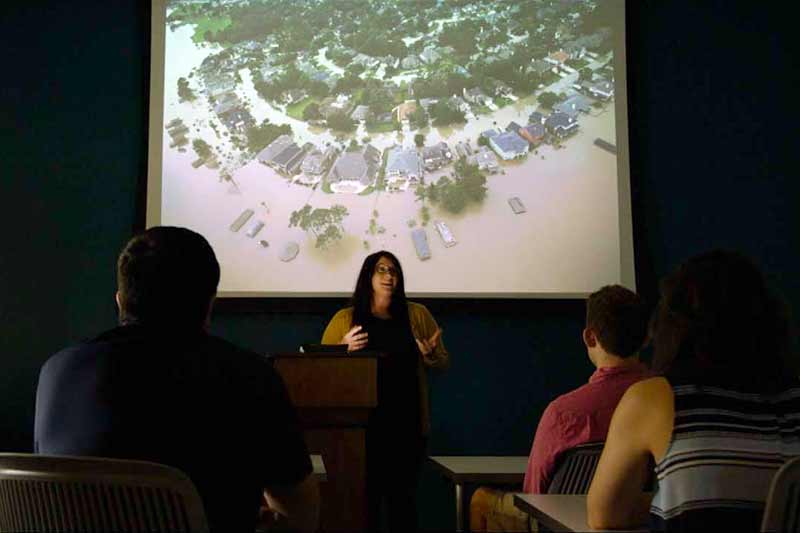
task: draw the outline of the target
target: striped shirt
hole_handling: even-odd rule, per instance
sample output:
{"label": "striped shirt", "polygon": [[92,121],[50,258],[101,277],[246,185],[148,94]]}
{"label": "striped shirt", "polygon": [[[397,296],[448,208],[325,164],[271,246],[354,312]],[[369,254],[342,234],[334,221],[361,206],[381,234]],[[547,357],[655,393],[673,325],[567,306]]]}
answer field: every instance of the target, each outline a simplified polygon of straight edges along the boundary
{"label": "striped shirt", "polygon": [[675,407],[674,427],[671,442],[664,457],[655,467],[658,485],[650,511],[652,529],[658,531],[691,531],[695,530],[758,531],[766,497],[774,474],[787,459],[800,454],[800,388],[793,388],[781,393],[770,395],[738,392],[710,386],[681,385],[673,387]]}

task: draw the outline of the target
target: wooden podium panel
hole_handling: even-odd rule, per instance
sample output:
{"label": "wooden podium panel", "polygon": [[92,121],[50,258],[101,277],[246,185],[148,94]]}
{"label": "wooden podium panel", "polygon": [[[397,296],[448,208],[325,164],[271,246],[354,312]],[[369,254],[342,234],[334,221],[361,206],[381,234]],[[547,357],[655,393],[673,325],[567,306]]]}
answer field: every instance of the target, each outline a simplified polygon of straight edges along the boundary
{"label": "wooden podium panel", "polygon": [[327,481],[321,484],[321,531],[365,531],[367,527],[366,458],[366,430],[371,410],[377,406],[377,368],[379,355],[284,354],[273,356],[275,368],[284,380],[290,397],[304,426],[306,442],[310,453],[322,455],[327,471]]}

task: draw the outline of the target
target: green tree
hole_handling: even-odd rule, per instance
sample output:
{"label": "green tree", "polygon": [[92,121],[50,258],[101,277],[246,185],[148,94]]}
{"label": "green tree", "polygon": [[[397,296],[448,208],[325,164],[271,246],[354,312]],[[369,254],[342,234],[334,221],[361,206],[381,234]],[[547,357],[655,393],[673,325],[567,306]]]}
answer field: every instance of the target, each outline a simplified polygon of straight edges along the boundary
{"label": "green tree", "polygon": [[585,67],[579,70],[579,76],[578,81],[581,82],[585,81],[589,82],[591,81],[593,76],[593,72],[590,68],[586,67]]}
{"label": "green tree", "polygon": [[180,101],[193,101],[196,97],[193,91],[189,86],[189,82],[186,78],[180,77],[177,82],[178,93]]}
{"label": "green tree", "polygon": [[419,104],[417,104],[416,108],[409,116],[409,122],[411,127],[415,129],[421,129],[428,126],[429,122],[427,114],[424,108]]}
{"label": "green tree", "polygon": [[560,100],[559,96],[555,93],[547,91],[542,93],[538,96],[538,100],[541,105],[546,108],[551,108],[559,102]]}
{"label": "green tree", "polygon": [[344,133],[355,131],[357,126],[356,122],[344,113],[338,112],[330,115],[327,119],[327,126],[333,130],[339,132],[346,132]]}
{"label": "green tree", "polygon": [[210,157],[212,153],[211,146],[202,139],[194,139],[192,145],[194,150],[200,158],[204,160]]}
{"label": "green tree", "polygon": [[320,106],[315,102],[310,103],[304,108],[302,116],[304,120],[308,121],[313,120],[318,120],[322,118],[320,111]]}
{"label": "green tree", "polygon": [[418,133],[414,136],[414,140],[416,147],[420,148],[424,146],[425,137],[422,133]]}
{"label": "green tree", "polygon": [[[486,179],[477,166],[468,164],[462,159],[456,163],[454,177],[443,176],[435,183],[426,188],[419,186],[417,192],[417,199],[428,199],[434,204],[439,204],[450,213],[460,213],[471,203],[482,203],[487,195]],[[425,189],[424,193],[419,191]]]}
{"label": "green tree", "polygon": [[455,123],[461,123],[465,122],[465,113],[462,111],[451,106],[445,101],[440,101],[430,107],[430,112],[435,126],[446,126]]}
{"label": "green tree", "polygon": [[302,209],[291,212],[289,227],[299,227],[315,237],[315,248],[326,249],[340,240],[344,235],[344,229],[342,225],[343,219],[349,215],[348,210],[342,205],[334,205],[330,208],[313,208],[307,203]]}
{"label": "green tree", "polygon": [[423,206],[420,210],[421,225],[423,226],[427,226],[430,220],[430,211],[428,207],[429,206]]}
{"label": "green tree", "polygon": [[252,155],[257,153],[268,145],[279,136],[283,134],[287,134],[291,135],[292,131],[288,124],[276,125],[271,123],[266,119],[259,125],[249,127],[246,132],[247,140],[247,148]]}

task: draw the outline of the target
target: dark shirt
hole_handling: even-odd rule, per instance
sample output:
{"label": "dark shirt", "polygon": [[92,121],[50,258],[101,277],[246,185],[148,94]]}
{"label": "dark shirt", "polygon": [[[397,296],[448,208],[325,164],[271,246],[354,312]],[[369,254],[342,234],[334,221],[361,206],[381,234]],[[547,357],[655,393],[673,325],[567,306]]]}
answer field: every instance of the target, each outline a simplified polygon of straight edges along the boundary
{"label": "dark shirt", "polygon": [[113,329],[86,343],[66,349],[51,357],[41,370],[37,394],[35,429],[35,452],[46,454],[95,456],[152,461],[176,467],[187,474],[199,490],[211,528],[221,531],[254,531],[262,488],[295,484],[308,476],[312,468],[299,423],[282,381],[265,357],[236,347],[227,342],[200,332],[159,331],[136,324]]}
{"label": "dark shirt", "polygon": [[378,380],[380,421],[390,425],[395,430],[402,430],[402,434],[415,435],[419,433],[419,389],[417,373],[419,353],[409,326],[404,326],[401,321],[392,318],[386,319],[371,317],[363,327],[368,334],[367,350],[384,353],[386,357],[380,360]]}

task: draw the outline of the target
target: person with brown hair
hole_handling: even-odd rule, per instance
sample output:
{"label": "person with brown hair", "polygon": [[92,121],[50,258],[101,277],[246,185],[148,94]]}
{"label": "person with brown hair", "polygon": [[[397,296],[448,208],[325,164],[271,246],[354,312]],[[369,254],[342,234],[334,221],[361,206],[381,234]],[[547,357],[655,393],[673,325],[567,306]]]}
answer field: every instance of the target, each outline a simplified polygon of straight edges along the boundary
{"label": "person with brown hair", "polygon": [[[654,371],[661,374],[631,386],[622,398],[612,418],[607,440],[586,500],[589,526],[600,529],[638,527],[649,519],[652,531],[758,531],[771,478],[786,459],[800,454],[800,389],[795,363],[790,360],[788,319],[782,304],[770,293],[760,272],[749,259],[735,252],[713,251],[689,259],[662,282],[661,297],[653,324]],[[643,491],[650,460],[654,461],[658,487],[653,495]]]}
{"label": "person with brown hair", "polygon": [[[612,413],[626,389],[632,384],[646,377],[647,369],[639,360],[638,354],[646,338],[648,317],[645,305],[635,293],[619,285],[610,285],[592,293],[587,300],[586,323],[582,335],[589,359],[596,368],[588,383],[553,400],[546,408],[539,422],[531,450],[523,485],[523,492],[536,494],[546,492],[554,474],[558,459],[567,450],[581,444],[605,440]],[[514,507],[512,493],[481,487],[473,495],[470,507],[470,526],[473,531],[527,531],[527,515]]]}

